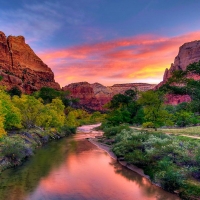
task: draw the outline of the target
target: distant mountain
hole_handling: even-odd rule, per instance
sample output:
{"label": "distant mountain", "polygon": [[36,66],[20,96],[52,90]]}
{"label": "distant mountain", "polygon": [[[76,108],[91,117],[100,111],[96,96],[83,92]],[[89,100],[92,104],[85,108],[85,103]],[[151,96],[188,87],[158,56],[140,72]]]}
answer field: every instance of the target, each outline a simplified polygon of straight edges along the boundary
{"label": "distant mountain", "polygon": [[61,89],[60,88],[59,84],[54,81],[54,75],[52,71],[34,52],[29,45],[25,43],[25,38],[22,36],[10,36],[6,37],[4,33],[0,31],[0,75],[3,79],[0,84],[6,86],[8,90],[16,86],[24,93],[30,93],[34,91],[39,90],[40,88],[45,86],[57,89]]}
{"label": "distant mountain", "polygon": [[80,99],[80,103],[79,101],[80,106],[86,109],[93,110],[104,110],[103,105],[109,102],[115,94],[124,93],[126,90],[131,89],[135,89],[139,91],[146,91],[154,88],[155,86],[154,84],[140,83],[114,84],[116,85],[106,87],[101,84],[97,83],[91,84],[87,82],[79,82],[77,83],[73,83],[63,87],[63,90],[67,90],[71,92],[70,93],[71,97]]}

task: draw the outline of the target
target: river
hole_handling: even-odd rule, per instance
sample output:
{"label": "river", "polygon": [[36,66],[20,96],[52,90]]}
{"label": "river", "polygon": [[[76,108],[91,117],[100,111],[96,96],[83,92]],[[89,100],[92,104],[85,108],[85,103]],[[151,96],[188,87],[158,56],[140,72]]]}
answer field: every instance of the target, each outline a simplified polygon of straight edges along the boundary
{"label": "river", "polygon": [[3,200],[82,200],[174,200],[179,199],[178,197],[165,191],[160,188],[153,185],[145,178],[130,170],[122,166],[113,159],[104,151],[92,144],[84,138],[89,138],[102,134],[96,131],[91,131],[92,126],[81,126],[76,135],[56,141],[50,143],[37,151],[37,152],[33,157],[29,159],[21,166],[4,171],[0,176],[0,199]]}

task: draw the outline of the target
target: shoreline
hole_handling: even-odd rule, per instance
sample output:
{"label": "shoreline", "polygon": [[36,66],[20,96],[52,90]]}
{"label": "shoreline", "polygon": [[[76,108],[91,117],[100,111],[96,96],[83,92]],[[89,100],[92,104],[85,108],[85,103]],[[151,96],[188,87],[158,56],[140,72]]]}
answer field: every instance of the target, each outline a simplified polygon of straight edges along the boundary
{"label": "shoreline", "polygon": [[[37,150],[37,149],[41,148],[45,145],[49,143],[54,140],[58,140],[64,138],[64,137],[68,137],[74,133],[71,133],[51,132],[48,134],[43,135],[45,131],[36,129],[31,129],[33,130],[22,131],[18,133],[12,134],[7,136],[9,140],[10,139],[13,140],[17,137],[23,144],[23,150],[24,156],[20,158],[17,158],[13,159],[9,156],[8,155],[4,155],[1,157],[0,158],[0,174],[7,169],[22,165],[26,160],[33,156]],[[13,146],[13,152],[17,150]],[[2,147],[0,144],[0,152]]]}
{"label": "shoreline", "polygon": [[117,156],[113,153],[111,149],[108,145],[98,142],[96,138],[91,138],[87,139],[87,140],[102,150],[108,153],[110,156],[111,157],[123,166],[129,169],[146,178],[151,181],[151,183],[161,188],[162,187],[157,184],[153,183],[148,175],[144,174],[144,173],[143,169],[137,167],[137,166],[130,164],[129,164],[125,161],[121,161],[117,159]]}
{"label": "shoreline", "polygon": [[[122,161],[118,160],[117,156],[113,153],[111,149],[108,145],[98,142],[96,138],[88,138],[87,140],[96,146],[100,149],[104,151],[109,154],[110,157],[118,162],[118,163],[134,172],[147,179],[155,186],[160,188],[164,190],[165,191],[160,185],[153,182],[151,180],[149,176],[145,174],[144,173],[143,169],[137,167],[137,166],[130,164],[129,165],[126,161]],[[177,197],[180,197],[176,194],[178,193],[171,193],[177,195]]]}

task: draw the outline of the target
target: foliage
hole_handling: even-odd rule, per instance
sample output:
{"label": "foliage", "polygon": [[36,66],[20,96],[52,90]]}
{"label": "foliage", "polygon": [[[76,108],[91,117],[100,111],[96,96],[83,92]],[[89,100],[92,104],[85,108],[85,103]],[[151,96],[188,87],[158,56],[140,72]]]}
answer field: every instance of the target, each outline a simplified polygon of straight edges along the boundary
{"label": "foliage", "polygon": [[61,126],[60,131],[65,133],[65,135],[69,135],[77,133],[76,132],[76,127],[69,127],[66,125],[62,126],[62,128]]}
{"label": "foliage", "polygon": [[41,111],[42,113],[43,105],[41,101],[36,99],[35,97],[27,95],[22,95],[21,98],[17,96],[14,96],[12,102],[13,100],[14,105],[21,111],[22,117],[22,123],[25,128],[31,128],[36,126],[37,118],[40,117]]}
{"label": "foliage", "polygon": [[[199,168],[199,162],[200,158],[199,153],[200,145],[200,141],[191,140],[174,136],[170,136],[162,133],[156,132],[142,132],[134,130],[129,130],[121,129],[121,132],[119,131],[115,134],[110,134],[111,138],[115,142],[112,149],[115,154],[119,157],[124,157],[125,161],[127,162],[143,168],[145,172],[150,176],[152,180],[160,185],[165,189],[173,193],[175,190],[184,191],[186,190],[188,192],[181,192],[181,195],[189,195],[190,188],[195,188],[194,184],[189,185],[188,181],[191,176],[195,180],[194,172],[198,172]],[[195,189],[194,196],[200,195],[200,191]],[[115,130],[115,127],[111,127],[107,130]],[[120,130],[119,126],[118,130]]]}
{"label": "foliage", "polygon": [[132,98],[129,96],[128,96],[121,94],[116,94],[118,95],[114,95],[110,102],[110,108],[113,109],[114,109],[127,106],[130,102]]}
{"label": "foliage", "polygon": [[32,154],[32,149],[26,145],[24,140],[22,138],[16,137],[15,138],[9,137],[5,137],[2,142],[3,144],[1,150],[2,150],[2,154],[6,157],[14,161],[20,161],[27,156],[33,155]]}
{"label": "foliage", "polygon": [[35,124],[39,126],[45,127],[46,128],[53,127],[58,128],[64,126],[65,122],[64,106],[61,100],[59,99],[53,99],[51,103],[44,105],[39,109],[42,109],[37,111],[40,112],[40,116],[37,116],[36,119]]}
{"label": "foliage", "polygon": [[11,97],[15,96],[15,95],[20,97],[22,94],[21,90],[19,88],[15,86],[16,87],[11,88],[8,92],[8,95],[9,93]]}
{"label": "foliage", "polygon": [[43,100],[45,104],[50,103],[51,103],[53,99],[58,98],[61,96],[61,92],[56,90],[52,88],[47,87],[43,87],[38,91],[33,94],[33,97],[34,95],[37,99],[38,98],[44,99]]}
{"label": "foliage", "polygon": [[59,91],[52,88],[46,87],[42,87],[40,90],[34,93],[33,92],[33,96],[37,98],[38,100],[39,98],[43,99],[43,100],[45,104],[53,102],[52,101],[52,100],[57,98],[61,99],[63,103],[66,107],[71,105],[72,104],[77,102],[78,100],[79,99],[69,98],[69,93],[71,92],[67,91]]}
{"label": "foliage", "polygon": [[127,125],[120,125],[122,126],[117,126],[109,128],[108,126],[108,128],[104,128],[103,130],[105,135],[108,137],[116,135],[122,131],[122,130],[126,130],[126,131],[130,130],[129,126]]}
{"label": "foliage", "polygon": [[110,102],[106,105],[106,107],[111,109],[111,111],[107,114],[106,119],[108,122],[110,124],[115,126],[123,123],[127,123],[131,124],[133,123],[137,124],[141,124],[141,122],[143,122],[142,116],[143,118],[143,111],[141,107],[137,102],[136,99],[137,95],[137,91],[131,89],[126,91],[125,92],[124,94],[120,94],[114,95]]}
{"label": "foliage", "polygon": [[25,128],[33,128],[37,126],[41,126],[45,128],[55,127],[56,128],[62,127],[64,125],[65,121],[64,106],[61,100],[56,98],[57,99],[53,99],[51,103],[44,105],[41,100],[42,99],[36,99],[35,97],[26,95],[22,95],[20,99],[18,96],[14,96],[12,101],[16,107],[18,107],[21,112],[22,118],[22,123]]}
{"label": "foliage", "polygon": [[[0,139],[6,135],[7,134],[4,128],[4,118],[1,114],[0,117]],[[0,107],[0,109],[1,109],[1,108]]]}
{"label": "foliage", "polygon": [[200,60],[199,62],[195,62],[187,66],[186,72],[188,73],[192,72],[190,73],[194,73],[200,75]]}
{"label": "foliage", "polygon": [[13,127],[18,128],[22,127],[21,126],[21,114],[18,108],[14,105],[13,104],[11,100],[9,95],[3,90],[0,90],[0,100],[1,110],[0,115],[2,120],[1,121],[3,122],[5,130],[6,129],[12,129]]}
{"label": "foliage", "polygon": [[149,91],[142,93],[140,98],[138,101],[140,104],[144,106],[144,112],[147,122],[151,122],[153,125],[153,129],[154,127],[156,131],[157,129],[157,128],[163,125],[164,123],[172,125],[172,121],[170,120],[171,116],[164,108],[163,103],[163,95],[162,93],[150,90]]}

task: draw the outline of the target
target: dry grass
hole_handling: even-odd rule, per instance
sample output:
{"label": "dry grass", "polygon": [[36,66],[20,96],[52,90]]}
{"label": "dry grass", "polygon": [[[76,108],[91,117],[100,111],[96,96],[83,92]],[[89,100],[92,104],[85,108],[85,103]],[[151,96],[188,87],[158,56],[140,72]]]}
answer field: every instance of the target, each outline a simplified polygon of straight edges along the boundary
{"label": "dry grass", "polygon": [[[164,129],[166,128],[161,129],[163,128],[158,128],[158,132],[162,132],[168,134],[182,135],[195,136],[200,137],[200,126],[196,126],[194,127],[180,128]],[[155,130],[151,128],[145,128],[135,127],[131,126],[132,129],[139,130],[148,130],[149,132],[153,131],[154,132]]]}
{"label": "dry grass", "polygon": [[160,132],[171,134],[184,135],[199,136],[200,138],[200,126],[197,126],[193,127],[182,128],[172,129],[158,129],[158,131],[162,131]]}

